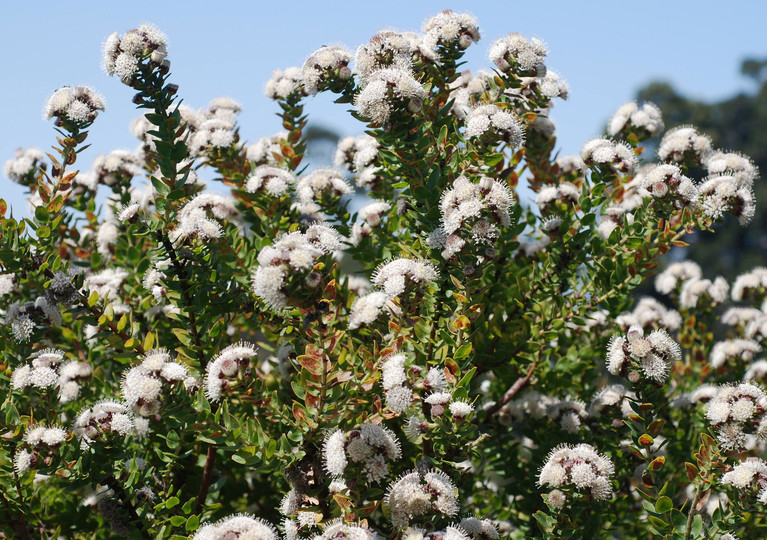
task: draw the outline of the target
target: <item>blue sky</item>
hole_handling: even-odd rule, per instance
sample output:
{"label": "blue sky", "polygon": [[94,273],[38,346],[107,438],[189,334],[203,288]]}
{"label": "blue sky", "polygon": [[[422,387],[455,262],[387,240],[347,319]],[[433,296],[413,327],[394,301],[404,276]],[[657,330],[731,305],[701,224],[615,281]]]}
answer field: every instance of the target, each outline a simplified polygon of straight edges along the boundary
{"label": "blue sky", "polygon": [[[87,84],[99,90],[107,98],[107,108],[91,129],[92,148],[83,153],[79,168],[87,169],[95,156],[116,148],[134,149],[138,143],[129,133],[130,120],[136,116],[131,89],[100,71],[101,43],[111,31],[124,31],[151,20],[169,36],[173,79],[188,106],[203,107],[213,98],[226,95],[242,103],[241,133],[249,142],[280,129],[275,104],[264,96],[262,90],[273,69],[302,64],[305,57],[324,44],[342,43],[354,49],[383,27],[418,31],[423,20],[444,8],[473,13],[479,21],[483,39],[467,52],[468,69],[488,68],[487,51],[494,40],[512,31],[543,39],[551,48],[547,64],[570,83],[569,101],[558,103],[553,112],[562,153],[576,153],[588,138],[599,133],[609,115],[650,79],[665,79],[687,94],[711,101],[750,87],[739,74],[740,60],[747,56],[767,56],[764,28],[767,2],[743,1],[714,2],[668,1],[621,2],[613,1],[500,1],[450,2],[388,0],[384,2],[307,2],[148,1],[110,2],[68,2],[5,3],[0,12],[0,56],[4,73],[0,85],[4,129],[0,130],[0,162],[10,158],[16,148],[35,146],[47,151],[56,140],[52,123],[41,120],[41,111],[48,95],[61,85]],[[361,133],[362,125],[344,112],[349,106],[333,105],[328,95],[308,99],[309,120],[347,134]],[[16,216],[26,214],[22,188],[0,176],[0,195],[14,208]]]}

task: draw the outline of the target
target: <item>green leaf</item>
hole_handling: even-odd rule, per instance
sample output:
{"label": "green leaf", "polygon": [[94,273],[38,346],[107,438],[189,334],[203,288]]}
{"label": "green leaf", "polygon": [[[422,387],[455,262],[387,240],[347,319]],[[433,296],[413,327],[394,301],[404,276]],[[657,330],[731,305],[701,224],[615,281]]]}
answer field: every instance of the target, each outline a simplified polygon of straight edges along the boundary
{"label": "green leaf", "polygon": [[270,439],[267,445],[265,452],[266,458],[269,459],[273,456],[277,449],[277,441],[274,439]]}
{"label": "green leaf", "polygon": [[665,513],[670,511],[673,507],[673,503],[671,499],[667,496],[663,496],[658,499],[655,505],[655,510],[659,513]]}
{"label": "green leaf", "polygon": [[660,531],[663,531],[670,528],[670,525],[661,519],[652,515],[647,515],[648,521],[650,523]]}
{"label": "green leaf", "polygon": [[155,189],[160,195],[165,196],[170,192],[170,188],[159,178],[153,176],[151,178],[151,182]]}
{"label": "green leaf", "polygon": [[176,506],[180,503],[180,501],[177,496],[176,498],[175,496],[169,499],[166,503],[166,509],[170,509]]}
{"label": "green leaf", "polygon": [[199,516],[195,515],[192,515],[187,521],[186,526],[186,530],[189,532],[196,531],[199,526]]}
{"label": "green leaf", "polygon": [[173,328],[172,331],[173,333],[182,344],[187,347],[192,346],[192,339],[189,333],[186,329],[180,328]]}
{"label": "green leaf", "polygon": [[35,216],[37,220],[43,223],[49,221],[50,216],[48,211],[45,206],[39,206],[35,208]]}
{"label": "green leaf", "polygon": [[42,226],[37,229],[36,233],[39,238],[48,238],[50,235],[50,228],[47,226]]}
{"label": "green leaf", "polygon": [[703,526],[703,522],[701,514],[696,514],[693,520],[691,531],[693,537],[697,537],[701,534]]}
{"label": "green leaf", "polygon": [[460,359],[465,358],[471,353],[472,349],[472,344],[468,343],[463,345],[456,350],[454,354],[454,359]]}
{"label": "green leaf", "polygon": [[93,291],[89,296],[87,302],[87,303],[89,307],[93,307],[98,301],[99,300],[99,296],[97,291]]}
{"label": "green leaf", "polygon": [[682,512],[677,509],[671,509],[671,521],[676,530],[680,530],[682,531],[686,528],[686,524],[687,518]]}
{"label": "green leaf", "polygon": [[175,527],[179,527],[183,525],[187,522],[187,518],[183,516],[172,516],[170,520],[171,524]]}
{"label": "green leaf", "polygon": [[117,324],[117,327],[118,331],[122,331],[125,327],[128,321],[127,314],[123,314],[119,320]]}

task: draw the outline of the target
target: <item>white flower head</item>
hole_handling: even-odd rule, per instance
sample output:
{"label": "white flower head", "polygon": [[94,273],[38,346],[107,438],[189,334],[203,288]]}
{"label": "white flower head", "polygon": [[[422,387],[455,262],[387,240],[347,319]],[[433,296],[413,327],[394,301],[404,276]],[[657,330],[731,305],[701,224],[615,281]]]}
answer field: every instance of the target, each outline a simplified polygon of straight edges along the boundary
{"label": "white flower head", "polygon": [[251,540],[278,540],[279,537],[275,528],[269,523],[259,518],[244,514],[237,514],[222,519],[212,524],[204,524],[200,527],[192,538],[192,540],[213,540],[235,538]]}
{"label": "white flower head", "polygon": [[284,70],[278,69],[274,70],[270,79],[265,86],[264,93],[268,98],[276,100],[283,100],[287,98],[292,94],[299,94],[303,92],[303,79],[301,69],[297,67],[289,67]]}
{"label": "white flower head", "polygon": [[628,174],[632,174],[636,165],[636,157],[632,148],[624,143],[602,138],[595,138],[586,143],[581,151],[581,157],[588,166],[592,166],[605,167],[614,171]]}
{"label": "white flower head", "polygon": [[314,95],[321,91],[332,88],[335,83],[344,81],[349,79],[351,75],[348,65],[352,59],[352,54],[342,46],[326,46],[321,48],[308,57],[302,66],[302,75],[304,87],[307,94]]}
{"label": "white flower head", "polygon": [[587,444],[579,444],[574,446],[562,445],[554,449],[549,455],[546,463],[540,471],[538,482],[540,486],[548,485],[555,488],[566,486],[571,486],[578,490],[589,492],[596,499],[605,500],[613,496],[610,482],[614,469],[612,462],[605,456],[597,453],[593,447]]}
{"label": "white flower head", "polygon": [[409,70],[396,67],[378,69],[370,75],[367,83],[355,98],[355,105],[360,115],[379,125],[387,124],[393,112],[404,110],[414,113],[420,111],[423,105],[423,101],[426,97],[426,91]]}
{"label": "white flower head", "polygon": [[425,21],[422,28],[425,35],[424,40],[426,46],[434,48],[440,45],[446,47],[456,46],[461,49],[465,49],[472,43],[479,42],[480,34],[477,20],[471,15],[467,13],[457,13],[449,9],[441,12]]}
{"label": "white flower head", "polygon": [[661,111],[657,106],[650,102],[644,103],[641,107],[635,102],[630,102],[621,106],[609,121],[607,131],[610,136],[615,136],[622,132],[627,133],[631,131],[635,131],[643,138],[651,137],[659,134],[663,129],[663,124]]}
{"label": "white flower head", "polygon": [[73,87],[65,86],[55,91],[49,98],[43,112],[44,119],[49,120],[55,116],[62,121],[67,120],[78,123],[88,123],[93,121],[100,111],[104,111],[106,106],[103,96],[90,87],[84,86]]}
{"label": "white flower head", "polygon": [[168,67],[167,58],[167,37],[154,25],[147,23],[139,26],[135,29],[130,30],[122,36],[115,32],[108,37],[103,47],[103,66],[108,75],[114,75],[118,77],[126,84],[131,84],[140,62],[149,61],[154,65]]}
{"label": "white flower head", "polygon": [[524,131],[523,126],[514,114],[500,109],[495,105],[489,104],[476,107],[468,115],[465,134],[467,138],[477,138],[484,137],[489,140],[504,140],[511,148],[518,148],[524,145]]}
{"label": "white flower head", "polygon": [[517,33],[513,33],[496,41],[491,47],[489,53],[489,58],[501,71],[506,72],[517,69],[530,70],[544,63],[548,50],[545,44],[537,38],[532,38],[529,40]]}
{"label": "white flower head", "polygon": [[692,126],[679,126],[667,131],[662,140],[658,148],[658,157],[663,161],[668,163],[673,162],[681,163],[688,159],[690,159],[697,163],[703,163],[712,150],[712,143],[710,138],[701,134]]}

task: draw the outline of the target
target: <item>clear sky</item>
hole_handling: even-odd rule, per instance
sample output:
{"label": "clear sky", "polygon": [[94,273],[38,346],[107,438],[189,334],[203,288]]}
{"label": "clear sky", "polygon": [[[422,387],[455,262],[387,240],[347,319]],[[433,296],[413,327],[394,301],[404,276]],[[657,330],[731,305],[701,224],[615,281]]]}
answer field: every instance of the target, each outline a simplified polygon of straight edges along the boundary
{"label": "clear sky", "polygon": [[[101,43],[112,30],[121,33],[143,22],[153,22],[168,35],[172,77],[187,105],[200,108],[216,97],[227,95],[242,103],[241,134],[248,142],[280,130],[275,104],[263,95],[263,87],[273,69],[302,64],[305,57],[324,44],[342,43],[353,49],[381,29],[419,30],[424,19],[445,8],[473,13],[479,20],[482,39],[466,55],[468,69],[488,68],[487,51],[494,40],[512,31],[543,39],[551,48],[547,64],[570,83],[570,98],[557,104],[552,115],[557,125],[561,152],[575,154],[589,137],[599,134],[608,116],[650,79],[664,79],[691,96],[713,101],[750,87],[739,74],[740,61],[746,56],[767,57],[764,23],[767,18],[767,3],[758,0],[696,1],[645,0],[641,2],[556,0],[545,2],[516,0],[460,2],[421,0],[290,2],[167,0],[116,2],[86,0],[74,2],[3,2],[0,8],[0,64],[3,68],[0,90],[4,110],[0,135],[0,163],[11,157],[15,148],[35,146],[47,151],[56,138],[52,123],[41,120],[41,111],[48,95],[62,85],[88,84],[101,92],[107,99],[107,112],[101,114],[90,131],[92,147],[82,154],[79,168],[87,169],[95,156],[117,148],[134,149],[138,142],[129,133],[130,120],[138,115],[131,102],[133,90],[101,72]],[[349,106],[332,104],[328,95],[308,99],[309,120],[349,135],[362,132],[363,126],[344,112]],[[17,216],[26,214],[21,187],[0,176],[0,196],[8,201]]]}

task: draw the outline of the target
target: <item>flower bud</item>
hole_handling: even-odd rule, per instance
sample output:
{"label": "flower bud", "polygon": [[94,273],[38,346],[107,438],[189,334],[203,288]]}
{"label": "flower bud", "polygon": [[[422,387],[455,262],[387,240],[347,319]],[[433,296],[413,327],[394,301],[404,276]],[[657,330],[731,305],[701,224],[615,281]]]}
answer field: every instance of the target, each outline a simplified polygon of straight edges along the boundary
{"label": "flower bud", "polygon": [[413,97],[408,101],[407,108],[408,112],[413,113],[413,114],[421,111],[423,107],[423,100],[417,97]]}

